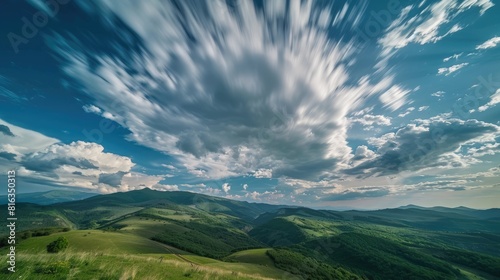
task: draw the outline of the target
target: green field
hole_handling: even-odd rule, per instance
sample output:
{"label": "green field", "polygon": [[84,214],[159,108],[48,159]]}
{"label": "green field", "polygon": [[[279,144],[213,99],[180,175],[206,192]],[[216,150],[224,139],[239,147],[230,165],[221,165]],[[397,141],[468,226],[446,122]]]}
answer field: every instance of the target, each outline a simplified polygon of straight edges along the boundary
{"label": "green field", "polygon": [[[129,233],[109,232],[98,230],[77,230],[73,231],[53,234],[48,236],[34,237],[24,240],[17,245],[17,270],[15,274],[10,275],[4,267],[2,279],[40,279],[66,279],[66,275],[70,275],[74,279],[267,279],[279,279],[285,272],[275,268],[249,263],[229,263],[190,254],[169,246],[138,236]],[[70,246],[63,253],[55,254],[46,254],[46,245],[59,237],[63,236],[68,239]],[[5,248],[1,250],[2,256],[6,256],[7,252]],[[6,257],[2,257],[2,264],[6,263]]]}
{"label": "green field", "polygon": [[232,254],[225,258],[226,260],[230,261],[246,263],[252,263],[270,267],[274,267],[274,263],[273,262],[266,253],[270,248],[261,248],[259,249],[252,249],[240,251]]}

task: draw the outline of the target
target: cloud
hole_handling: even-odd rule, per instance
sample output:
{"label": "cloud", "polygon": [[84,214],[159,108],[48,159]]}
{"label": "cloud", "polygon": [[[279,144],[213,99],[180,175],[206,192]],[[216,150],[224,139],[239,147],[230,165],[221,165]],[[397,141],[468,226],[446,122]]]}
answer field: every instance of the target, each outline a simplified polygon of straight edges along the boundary
{"label": "cloud", "polygon": [[468,186],[469,180],[458,179],[460,180],[439,180],[419,182],[419,183],[401,186],[401,189],[405,191],[418,191],[439,190],[462,191],[469,189],[477,188],[474,186]]}
{"label": "cloud", "polygon": [[359,111],[353,113],[353,114],[351,115],[356,117],[365,115],[371,112],[374,108],[374,106],[369,106],[371,107],[367,107]]}
{"label": "cloud", "polygon": [[14,102],[18,102],[25,101],[28,99],[25,97],[21,96],[17,94],[5,87],[11,83],[7,78],[1,75],[0,76],[0,97],[3,97],[9,101]]}
{"label": "cloud", "polygon": [[411,43],[423,44],[434,43],[462,29],[461,25],[458,24],[448,27],[451,21],[464,12],[472,8],[479,8],[481,15],[494,5],[490,0],[475,0],[459,2],[455,0],[444,0],[435,2],[424,7],[415,5],[404,7],[398,17],[388,26],[383,37],[379,39],[379,43],[384,49],[383,55],[390,55],[393,50],[402,48]]}
{"label": "cloud", "polygon": [[25,177],[29,177],[40,183],[50,184],[56,186],[66,186],[83,188],[100,192],[105,193],[121,192],[145,188],[149,188],[159,190],[176,190],[179,188],[175,185],[168,185],[160,183],[168,176],[150,175],[131,171],[135,165],[130,158],[110,153],[104,152],[104,148],[100,144],[78,141],[67,144],[54,144],[43,150],[25,155],[20,162],[20,174]]}
{"label": "cloud", "polygon": [[468,65],[470,63],[462,63],[458,64],[451,66],[447,68],[439,68],[438,71],[438,75],[442,75],[443,74],[446,76],[450,75],[451,73],[455,72],[464,67]]}
{"label": "cloud", "polygon": [[360,146],[358,146],[355,152],[355,155],[352,160],[354,161],[370,159],[374,157],[375,155],[376,154],[367,147],[368,146],[362,145]]}
{"label": "cloud", "polygon": [[96,169],[102,172],[112,173],[122,171],[129,171],[134,165],[130,158],[104,152],[104,147],[98,144],[79,141],[68,144],[54,144],[48,147],[43,150],[28,154],[23,157],[22,163],[28,170],[39,171],[53,171],[62,166],[70,166],[79,169]]}
{"label": "cloud", "polygon": [[[18,155],[23,155],[43,149],[55,143],[59,142],[59,140],[44,135],[37,132],[19,127],[6,122],[0,119],[0,125],[2,132],[0,135],[1,142],[0,143],[0,149],[5,151],[11,153]],[[12,137],[13,134],[16,137]],[[3,137],[1,136],[6,135]]]}
{"label": "cloud", "polygon": [[[148,3],[132,1],[96,1],[95,9],[112,27],[114,33],[134,32],[143,47],[125,52],[95,51],[95,46],[70,40],[56,34],[48,41],[50,46],[61,58],[63,71],[93,100],[92,104],[105,112],[103,116],[113,120],[130,131],[126,139],[170,155],[185,169],[195,176],[214,179],[256,173],[260,170],[270,170],[266,175],[317,178],[326,173],[332,172],[348,162],[352,151],[347,142],[349,122],[347,116],[360,110],[369,97],[379,95],[384,106],[395,110],[404,104],[410,91],[394,83],[391,75],[373,75],[368,67],[364,76],[354,78],[350,75],[355,63],[354,57],[357,41],[330,33],[324,25],[330,18],[331,7],[321,8],[309,1],[292,2],[288,5],[279,5],[272,1],[266,1],[262,8],[244,0],[233,10],[220,2],[183,1],[177,5],[167,1]],[[110,40],[116,48],[131,49],[127,42]],[[345,16],[344,23],[355,24],[356,18]],[[316,20],[315,14],[322,14],[321,19]]]}
{"label": "cloud", "polygon": [[178,191],[179,189],[180,188],[176,185],[170,185],[160,184],[156,184],[152,186],[151,185],[150,189],[162,191]]}
{"label": "cloud", "polygon": [[391,125],[391,119],[392,118],[381,115],[373,115],[367,114],[360,118],[357,118],[350,120],[355,123],[359,123],[364,126],[372,126],[374,125],[387,126]]}
{"label": "cloud", "polygon": [[467,151],[468,154],[470,154],[475,157],[481,157],[487,155],[495,155],[496,153],[500,153],[500,143],[488,143],[484,145],[476,148],[476,147],[469,148]]}
{"label": "cloud", "polygon": [[244,184],[243,186],[243,190],[247,190],[248,186],[248,184]]}
{"label": "cloud", "polygon": [[253,175],[256,178],[272,178],[272,170],[270,169],[260,169],[256,171],[255,171]]}
{"label": "cloud", "polygon": [[247,192],[244,197],[251,200],[258,201],[274,202],[278,201],[282,201],[282,200],[285,196],[284,194],[279,192],[275,190],[276,191],[267,191],[261,192],[255,191],[251,192]]}
{"label": "cloud", "polygon": [[[121,185],[123,177],[123,176],[128,173],[124,172],[120,171],[121,172],[113,173],[103,173],[99,174],[98,181],[98,183],[101,183],[109,185],[113,187],[118,187]],[[81,172],[80,173],[80,175],[83,175]]]}
{"label": "cloud", "polygon": [[231,188],[231,187],[228,183],[224,183],[222,186],[222,190],[227,194]]}
{"label": "cloud", "polygon": [[[4,136],[0,135],[2,142],[0,146],[0,168],[5,172],[7,167],[10,169],[14,168],[18,170],[18,174],[27,182],[58,187],[58,186],[83,188],[104,193],[108,193],[146,188],[151,188],[161,190],[178,190],[177,185],[169,185],[160,183],[168,176],[150,175],[132,171],[135,165],[129,157],[122,156],[104,151],[104,147],[100,144],[78,141],[67,144],[61,143],[58,139],[51,138],[37,132],[19,127],[0,120],[0,126],[8,128],[16,137]],[[6,165],[5,160],[9,161]]]}
{"label": "cloud", "polygon": [[376,156],[349,169],[343,170],[346,174],[363,176],[396,174],[405,170],[413,171],[430,168],[448,168],[465,167],[478,161],[455,153],[463,144],[494,142],[499,133],[500,128],[495,125],[475,120],[468,120],[450,119],[439,116],[426,120],[416,120],[416,124],[410,124],[399,129],[394,133],[389,133],[377,138],[369,138],[369,144],[377,147]]}
{"label": "cloud", "polygon": [[11,153],[4,151],[0,151],[0,158],[2,158],[6,159],[10,161],[14,161],[15,160],[17,155],[13,153]]}
{"label": "cloud", "polygon": [[500,42],[500,37],[494,37],[492,38],[477,46],[476,45],[476,50],[487,49],[496,47]]}
{"label": "cloud", "polygon": [[6,136],[15,137],[15,136],[11,131],[8,126],[0,124],[0,133],[1,133]]}
{"label": "cloud", "polygon": [[102,110],[99,108],[93,105],[86,105],[82,106],[83,110],[88,113],[101,114]]}
{"label": "cloud", "polygon": [[447,57],[443,59],[443,62],[446,62],[450,60],[450,59],[454,59],[457,60],[461,55],[462,57],[463,53],[458,53],[460,54],[455,54],[451,56]]}
{"label": "cloud", "polygon": [[430,107],[428,106],[422,106],[418,108],[418,111],[421,112],[426,110]]}
{"label": "cloud", "polygon": [[384,105],[384,107],[388,107],[393,111],[397,110],[405,104],[407,95],[410,93],[410,90],[405,90],[401,88],[398,86],[393,86],[385,92],[380,96],[380,100]]}
{"label": "cloud", "polygon": [[439,97],[439,98],[444,96],[445,92],[443,91],[438,91],[431,94],[431,96],[435,97]]}
{"label": "cloud", "polygon": [[388,195],[390,191],[386,189],[375,189],[377,190],[355,191],[346,191],[342,193],[325,196],[319,198],[323,201],[332,201],[353,200],[365,198],[369,198],[380,197]]}
{"label": "cloud", "polygon": [[500,103],[500,89],[497,89],[495,93],[490,96],[490,101],[484,105],[479,107],[478,110],[478,111],[482,112],[485,111],[491,107],[495,106],[496,104]]}
{"label": "cloud", "polygon": [[415,108],[414,107],[410,107],[408,108],[407,108],[405,112],[398,115],[398,117],[404,117],[411,113],[411,112],[415,110]]}

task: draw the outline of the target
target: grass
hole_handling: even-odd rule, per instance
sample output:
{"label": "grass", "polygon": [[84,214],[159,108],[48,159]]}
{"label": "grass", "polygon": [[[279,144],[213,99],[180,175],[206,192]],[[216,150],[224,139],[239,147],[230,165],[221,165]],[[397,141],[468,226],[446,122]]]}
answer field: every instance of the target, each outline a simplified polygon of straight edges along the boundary
{"label": "grass", "polygon": [[120,221],[115,224],[119,226],[125,226],[120,229],[121,232],[125,232],[140,236],[147,238],[150,238],[172,227],[176,230],[181,230],[185,231],[186,229],[182,227],[163,220],[157,220],[152,218],[138,217],[131,217]]}
{"label": "grass", "polygon": [[[86,280],[95,279],[103,280],[120,279],[139,279],[143,280],[154,279],[216,279],[222,280],[237,279],[273,279],[255,275],[251,275],[226,269],[202,266],[197,266],[181,261],[169,259],[161,259],[160,255],[156,256],[126,255],[121,254],[119,255],[96,253],[73,253],[67,252],[60,254],[48,254],[44,253],[32,254],[19,254],[15,273],[8,272],[3,266],[0,275],[0,279],[36,279],[43,280],[74,279]],[[2,263],[6,263],[6,257],[1,258]]]}
{"label": "grass", "polygon": [[265,252],[271,248],[261,248],[259,249],[254,249],[244,250],[234,253],[227,257],[225,259],[229,261],[247,263],[251,263],[265,266],[274,267],[274,263],[273,262]]}
{"label": "grass", "polygon": [[[80,279],[98,279],[102,280],[115,279],[273,279],[279,279],[286,273],[276,268],[249,263],[236,263],[224,262],[204,257],[192,255],[183,251],[145,238],[128,233],[112,232],[105,232],[101,230],[77,230],[69,232],[56,233],[49,236],[33,237],[22,241],[17,246],[16,273],[7,272],[6,259],[6,248],[0,250],[2,265],[0,275],[0,279]],[[62,253],[54,254],[46,253],[46,245],[61,236],[66,237],[69,241],[69,248]]]}
{"label": "grass", "polygon": [[41,253],[46,251],[45,246],[60,236],[65,236],[68,240],[70,244],[68,250],[74,252],[101,252],[113,254],[143,254],[148,253],[167,254],[171,252],[160,244],[151,240],[130,234],[126,234],[117,232],[105,232],[98,230],[78,230],[62,233],[57,233],[47,236],[30,238],[19,243],[17,249],[24,252],[35,253]]}

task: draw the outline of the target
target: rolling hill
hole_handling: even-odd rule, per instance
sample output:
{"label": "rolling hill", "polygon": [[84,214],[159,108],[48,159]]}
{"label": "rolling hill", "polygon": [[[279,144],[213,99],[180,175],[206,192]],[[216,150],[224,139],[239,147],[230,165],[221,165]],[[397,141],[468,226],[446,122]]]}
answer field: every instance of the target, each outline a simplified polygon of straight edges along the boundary
{"label": "rolling hill", "polygon": [[[198,267],[196,271],[179,273],[174,279],[192,278],[202,279],[211,274],[220,279],[251,279],[257,277],[300,279],[398,279],[402,277],[412,279],[498,279],[500,268],[500,209],[479,210],[464,208],[426,208],[414,206],[373,211],[334,211],[244,202],[186,192],[162,192],[145,189],[129,192],[95,196],[81,200],[47,205],[21,203],[17,204],[19,246],[19,254],[33,257],[32,266],[26,275],[35,275],[48,242],[58,236],[66,236],[70,243],[66,259],[78,258],[79,254],[97,254],[103,261],[128,263],[118,255],[126,254],[145,262],[151,262],[151,258],[173,261],[168,264],[180,267],[194,265]],[[60,268],[66,272],[73,268],[83,270],[81,262]],[[148,273],[136,267],[135,278]],[[115,269],[115,276],[122,272]],[[50,256],[54,261],[60,257]]]}

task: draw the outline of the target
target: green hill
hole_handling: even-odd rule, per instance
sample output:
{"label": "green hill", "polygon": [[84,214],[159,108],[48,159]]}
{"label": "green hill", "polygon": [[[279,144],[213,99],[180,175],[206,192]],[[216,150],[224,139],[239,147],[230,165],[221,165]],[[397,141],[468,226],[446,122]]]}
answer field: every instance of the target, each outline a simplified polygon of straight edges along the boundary
{"label": "green hill", "polygon": [[[82,200],[46,205],[20,203],[16,204],[19,260],[27,264],[20,276],[35,279],[57,279],[68,273],[86,279],[99,279],[96,275],[105,275],[103,279],[144,279],[157,277],[168,270],[173,279],[257,279],[261,277],[276,279],[400,279],[498,279],[500,269],[500,214],[498,209],[482,210],[438,207],[430,208],[411,206],[373,211],[334,211],[243,202],[186,192],[162,192],[146,189],[130,192],[95,196]],[[60,236],[69,239],[70,246],[63,254],[51,255],[45,254],[45,246]],[[7,245],[6,228],[2,228],[1,246]],[[145,269],[141,264],[152,265],[152,270]],[[91,275],[86,278],[79,272]]]}

